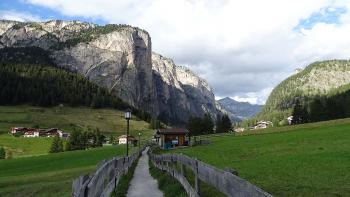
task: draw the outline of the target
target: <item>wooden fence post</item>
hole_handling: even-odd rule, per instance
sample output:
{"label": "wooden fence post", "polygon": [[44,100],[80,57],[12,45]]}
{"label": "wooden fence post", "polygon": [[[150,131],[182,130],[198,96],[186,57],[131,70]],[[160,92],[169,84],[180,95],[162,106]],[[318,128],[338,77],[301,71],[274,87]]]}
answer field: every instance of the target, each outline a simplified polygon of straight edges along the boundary
{"label": "wooden fence post", "polygon": [[173,157],[173,155],[171,155],[171,164],[170,164],[172,172],[172,176],[175,177],[175,168],[176,170],[175,163]]}
{"label": "wooden fence post", "polygon": [[199,160],[195,159],[195,173],[194,171],[195,177],[195,189],[198,195],[200,195],[200,183],[198,167],[198,161]]}

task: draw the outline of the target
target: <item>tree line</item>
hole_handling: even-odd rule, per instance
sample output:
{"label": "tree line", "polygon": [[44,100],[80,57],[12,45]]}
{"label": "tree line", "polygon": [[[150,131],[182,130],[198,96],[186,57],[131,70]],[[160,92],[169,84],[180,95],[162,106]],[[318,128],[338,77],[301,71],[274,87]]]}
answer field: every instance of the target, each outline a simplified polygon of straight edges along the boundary
{"label": "tree line", "polygon": [[329,96],[325,96],[323,97],[319,96],[311,98],[298,98],[293,108],[293,123],[298,124],[312,122],[324,121],[328,120],[344,118],[350,117],[350,90],[348,90],[343,92]]}
{"label": "tree line", "polygon": [[232,124],[230,119],[226,113],[222,116],[217,116],[217,118],[215,124],[210,114],[206,113],[203,117],[195,117],[191,116],[188,121],[186,128],[190,131],[190,135],[194,136],[207,134],[218,133],[230,132],[232,129]]}
{"label": "tree line", "polygon": [[50,148],[50,153],[54,153],[66,151],[83,150],[90,148],[102,147],[103,143],[106,141],[106,137],[102,134],[101,133],[98,128],[94,130],[90,130],[82,132],[82,131],[74,129],[70,134],[70,136],[67,141],[65,145],[63,140],[57,136],[54,137]]}

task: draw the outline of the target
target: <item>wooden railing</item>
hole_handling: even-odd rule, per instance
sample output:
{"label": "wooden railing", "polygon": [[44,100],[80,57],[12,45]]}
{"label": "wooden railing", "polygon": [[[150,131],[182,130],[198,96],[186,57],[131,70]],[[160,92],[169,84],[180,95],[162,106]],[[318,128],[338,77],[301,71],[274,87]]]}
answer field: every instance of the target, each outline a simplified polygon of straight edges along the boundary
{"label": "wooden railing", "polygon": [[72,197],[109,197],[114,190],[115,190],[121,176],[127,173],[132,164],[137,160],[140,154],[144,149],[144,147],[140,152],[136,152],[128,157],[115,157],[110,160],[104,160],[99,164],[95,173],[91,175],[89,174],[81,176],[74,180],[72,186]]}
{"label": "wooden railing", "polygon": [[[157,168],[163,171],[166,171],[180,182],[190,197],[200,197],[200,182],[202,181],[214,187],[219,191],[224,194],[228,196],[241,197],[252,197],[250,196],[259,197],[271,197],[272,195],[264,191],[256,186],[241,178],[232,173],[232,171],[228,170],[226,171],[218,169],[210,165],[196,159],[194,159],[184,155],[174,154],[159,154],[161,155],[153,154],[151,150],[149,153],[151,161]],[[192,187],[184,173],[184,167],[191,170],[194,175],[194,187]]]}

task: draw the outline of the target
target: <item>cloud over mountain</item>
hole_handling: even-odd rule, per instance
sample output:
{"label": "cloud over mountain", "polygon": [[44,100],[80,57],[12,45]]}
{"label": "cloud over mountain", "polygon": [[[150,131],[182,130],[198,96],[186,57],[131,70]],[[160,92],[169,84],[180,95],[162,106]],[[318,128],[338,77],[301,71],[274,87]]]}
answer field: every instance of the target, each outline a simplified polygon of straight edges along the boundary
{"label": "cloud over mountain", "polygon": [[313,61],[338,58],[350,59],[350,38],[349,1],[336,1],[320,0],[314,1],[292,0],[288,1],[272,0],[261,1],[257,0],[222,0],[218,1],[200,0],[176,0],[172,1],[156,0],[149,1],[137,0],[74,0],[26,0],[25,3],[57,12],[65,16],[73,17],[81,17],[86,20],[95,19],[103,20],[107,23],[125,23],[140,27],[149,31],[152,36],[153,50],[173,58],[177,64],[186,65],[208,80],[213,87],[215,94],[219,97],[231,96],[240,99],[244,99],[259,103],[263,103],[274,86],[292,73],[295,68],[302,67]]}

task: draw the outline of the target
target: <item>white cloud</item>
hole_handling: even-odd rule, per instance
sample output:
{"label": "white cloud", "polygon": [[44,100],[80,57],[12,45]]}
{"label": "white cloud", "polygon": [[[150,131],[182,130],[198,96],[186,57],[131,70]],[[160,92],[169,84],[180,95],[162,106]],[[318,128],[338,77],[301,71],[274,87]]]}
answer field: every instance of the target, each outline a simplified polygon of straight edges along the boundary
{"label": "white cloud", "polygon": [[[146,29],[152,35],[153,50],[174,59],[176,63],[186,65],[209,81],[218,97],[230,96],[234,98],[246,99],[251,102],[264,103],[270,90],[282,80],[293,72],[294,68],[302,67],[316,60],[340,58],[350,59],[350,19],[350,1],[318,0],[263,0],[220,0],[216,1],[204,0],[154,0],[150,1],[134,0],[28,0],[27,3],[49,7],[69,16],[99,17],[113,23],[126,23]],[[347,11],[341,16],[337,25],[319,23],[314,25],[311,29],[296,31],[294,29],[302,19],[308,19],[312,14],[323,11],[327,8],[332,11],[336,7],[347,7]]]}
{"label": "white cloud", "polygon": [[0,18],[6,20],[12,20],[24,22],[25,21],[40,21],[41,19],[40,17],[33,15],[29,13],[23,12],[18,12],[14,10],[0,10]]}

